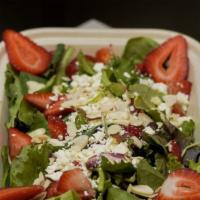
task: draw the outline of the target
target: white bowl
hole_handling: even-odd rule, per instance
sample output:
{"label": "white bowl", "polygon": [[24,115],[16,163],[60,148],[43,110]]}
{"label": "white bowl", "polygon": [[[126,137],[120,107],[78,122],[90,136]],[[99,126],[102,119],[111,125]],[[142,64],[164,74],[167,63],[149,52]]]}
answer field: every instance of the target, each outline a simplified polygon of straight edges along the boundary
{"label": "white bowl", "polygon": [[[56,44],[60,43],[64,43],[66,45],[70,45],[74,47],[78,50],[82,49],[85,53],[93,54],[100,47],[112,44],[113,48],[116,53],[120,55],[122,52],[125,44],[129,38],[134,37],[142,36],[149,37],[159,42],[162,42],[168,38],[173,36],[179,34],[179,33],[171,31],[155,29],[101,29],[103,30],[95,29],[85,29],[63,28],[40,28],[36,29],[31,29],[22,32],[26,35],[42,46],[46,47],[47,49],[51,50],[55,48]],[[189,48],[189,58],[190,62],[189,79],[193,84],[190,102],[189,114],[193,117],[196,123],[196,127],[195,136],[196,141],[200,141],[200,134],[198,133],[199,127],[198,119],[200,119],[200,53],[200,43],[194,39],[188,36],[184,35],[187,40]],[[3,135],[3,144],[7,144],[7,135],[5,127],[5,123],[7,119],[7,104],[5,96],[4,87],[6,65],[8,62],[8,60],[3,43],[0,43],[0,131]],[[1,176],[1,162],[0,160],[0,178]]]}

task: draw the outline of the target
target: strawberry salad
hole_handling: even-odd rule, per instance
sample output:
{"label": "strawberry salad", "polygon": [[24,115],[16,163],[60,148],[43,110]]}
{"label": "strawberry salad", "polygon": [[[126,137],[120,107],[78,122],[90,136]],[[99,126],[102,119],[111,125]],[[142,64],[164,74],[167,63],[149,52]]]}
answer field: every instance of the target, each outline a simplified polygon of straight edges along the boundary
{"label": "strawberry salad", "polygon": [[92,55],[87,55],[80,50],[78,54],[74,54],[74,48],[60,43],[51,53],[25,36],[12,30],[7,30],[2,34],[9,60],[6,72],[5,88],[8,101],[9,118],[6,125],[8,132],[8,146],[1,147],[1,154],[3,166],[3,177],[1,181],[0,200],[27,200],[31,199],[66,200],[147,200],[175,200],[179,199],[190,200],[200,200],[200,164],[199,160],[200,148],[194,141],[193,134],[196,125],[193,120],[187,113],[192,83],[187,79],[189,71],[189,64],[187,42],[183,36],[179,35],[172,37],[160,44],[150,38],[140,37],[129,39],[125,45],[122,55],[116,55],[114,47],[110,46],[99,49]]}

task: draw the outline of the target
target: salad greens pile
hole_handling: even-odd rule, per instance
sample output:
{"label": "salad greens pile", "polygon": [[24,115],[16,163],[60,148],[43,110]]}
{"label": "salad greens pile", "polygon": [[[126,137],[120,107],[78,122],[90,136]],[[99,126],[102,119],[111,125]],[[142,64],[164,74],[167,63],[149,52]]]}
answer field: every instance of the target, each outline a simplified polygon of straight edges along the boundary
{"label": "salad greens pile", "polygon": [[[2,187],[24,186],[33,185],[41,173],[45,177],[43,181],[58,181],[60,177],[55,178],[57,172],[63,172],[71,169],[64,160],[75,161],[71,158],[80,158],[78,167],[82,168],[97,195],[91,198],[99,200],[143,200],[152,197],[165,180],[169,173],[175,170],[188,167],[200,173],[200,145],[193,145],[194,140],[193,135],[195,124],[192,118],[171,113],[167,109],[162,109],[163,105],[167,105],[167,98],[179,98],[175,95],[171,95],[163,89],[167,85],[155,83],[148,75],[140,73],[138,67],[150,51],[159,46],[157,42],[149,38],[140,37],[129,39],[121,56],[114,55],[107,64],[94,63],[80,51],[76,57],[78,72],[71,78],[66,75],[66,68],[72,60],[74,49],[63,44],[58,44],[54,53],[48,70],[43,74],[39,76],[24,72],[16,72],[9,63],[7,66],[5,87],[8,100],[9,119],[6,125],[8,129],[15,128],[30,135],[33,141],[37,134],[32,134],[39,129],[45,130],[46,141],[32,143],[24,147],[16,158],[11,161],[9,157],[9,147],[5,146],[1,149],[2,162],[4,170],[3,172]],[[75,108],[75,112],[60,115],[60,119],[68,125],[66,138],[62,139],[57,138],[52,139],[48,124],[48,120],[43,111],[24,99],[25,94],[36,93],[40,94],[51,92],[56,96],[68,94],[73,101],[71,106]],[[82,89],[89,87],[94,87],[98,78],[100,82],[94,96],[88,95],[87,103],[78,96],[80,101],[76,105],[72,96],[76,93],[82,92],[78,87],[83,84]],[[70,191],[47,199],[49,200],[80,200],[78,193],[73,186]],[[68,158],[68,154],[73,146],[74,140],[82,136],[87,140],[86,145],[78,143],[82,148]],[[129,101],[128,106],[129,112],[132,116],[130,124],[121,120],[125,101]],[[111,101],[111,109],[103,114],[88,110],[92,107],[99,106],[107,110],[106,97]],[[120,115],[112,117],[112,105],[121,107],[114,115]],[[75,137],[70,135],[72,121],[76,131]],[[94,81],[84,87],[84,80]],[[178,145],[178,153],[173,150],[173,144]],[[80,160],[85,158],[86,152],[91,154],[86,160]],[[62,153],[63,163],[59,160],[59,153]],[[102,70],[97,69],[99,64]],[[91,148],[95,155],[90,153]],[[60,161],[61,166],[56,165]],[[55,167],[55,171],[49,171]]]}

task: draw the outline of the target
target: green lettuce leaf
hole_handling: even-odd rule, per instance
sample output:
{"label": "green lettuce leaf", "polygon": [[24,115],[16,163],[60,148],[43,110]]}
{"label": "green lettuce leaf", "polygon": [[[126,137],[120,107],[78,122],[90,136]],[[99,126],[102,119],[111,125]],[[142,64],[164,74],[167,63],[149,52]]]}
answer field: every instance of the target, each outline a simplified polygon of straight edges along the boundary
{"label": "green lettuce leaf", "polygon": [[115,173],[133,173],[135,170],[131,162],[127,162],[122,160],[121,162],[116,162],[112,161],[114,162],[109,161],[109,159],[104,156],[102,156],[101,159],[101,168],[105,171]]}
{"label": "green lettuce leaf", "polygon": [[63,44],[58,44],[56,47],[56,49],[54,53],[52,58],[51,63],[48,70],[45,72],[43,76],[48,79],[51,77],[55,74],[56,74],[58,67],[59,64],[63,56],[63,54],[65,50],[65,45]]}
{"label": "green lettuce leaf", "polygon": [[84,110],[80,109],[77,111],[77,115],[75,119],[75,124],[77,129],[80,129],[81,127],[81,125],[87,124],[88,120],[86,116],[86,112]]}
{"label": "green lettuce leaf", "polygon": [[200,162],[194,162],[193,160],[189,160],[189,168],[193,170],[198,172],[199,174],[200,172]]}
{"label": "green lettuce leaf", "polygon": [[134,60],[126,59],[121,58],[120,60],[118,57],[118,63],[113,65],[114,70],[113,70],[115,77],[116,78],[118,82],[124,82],[122,83],[129,85],[127,84],[132,84],[138,81],[139,75],[140,74],[137,74],[134,68],[134,64],[135,64]]}
{"label": "green lettuce leaf", "polygon": [[5,85],[6,95],[8,99],[9,118],[7,125],[8,128],[16,126],[15,125],[15,120],[17,116],[17,114],[21,104],[21,102],[23,98],[22,90],[18,74],[13,70],[11,65],[7,65],[6,76],[6,80]]}
{"label": "green lettuce leaf", "polygon": [[188,120],[190,121],[184,121],[181,125],[181,131],[185,136],[189,136],[193,135],[194,130],[195,128],[195,124],[193,120]]}
{"label": "green lettuce leaf", "polygon": [[1,152],[1,156],[3,171],[3,176],[1,182],[1,187],[8,187],[9,185],[9,176],[10,170],[9,155],[9,151],[8,146],[2,146],[0,150]]}
{"label": "green lettuce leaf", "polygon": [[142,62],[148,53],[149,53],[154,49],[160,45],[155,41],[149,38],[141,37],[136,37],[138,38],[133,38],[129,39],[125,47],[123,54],[123,58],[127,59],[134,58],[136,60],[137,58],[138,63]]}
{"label": "green lettuce leaf", "polygon": [[79,63],[79,69],[81,73],[85,73],[89,75],[94,75],[96,73],[94,69],[93,68],[93,63],[87,59],[81,51],[80,51],[77,57],[77,59]]}
{"label": "green lettuce leaf", "polygon": [[137,167],[137,183],[140,185],[147,185],[153,189],[155,190],[156,189],[160,186],[161,186],[165,178],[159,171],[154,168],[144,159],[140,161]]}
{"label": "green lettuce leaf", "polygon": [[156,153],[155,156],[155,165],[157,170],[164,176],[168,175],[167,174],[167,169],[168,171],[166,164],[167,160],[166,162],[166,156],[158,153]]}
{"label": "green lettuce leaf", "polygon": [[114,75],[112,70],[108,69],[104,70],[103,69],[102,74],[101,81],[105,88],[109,91],[115,96],[121,97],[122,95],[126,90],[126,86],[124,84],[117,82],[116,81],[115,77],[113,77]]}
{"label": "green lettuce leaf", "polygon": [[153,110],[157,107],[156,106],[151,100],[155,97],[162,99],[163,93],[159,92],[160,91],[155,90],[144,84],[133,84],[135,85],[131,85],[128,90],[129,90],[129,96],[130,98],[134,98],[134,104],[136,108],[141,109],[147,112],[151,111],[149,110]]}
{"label": "green lettuce leaf", "polygon": [[33,181],[38,177],[40,172],[44,172],[49,163],[49,157],[52,153],[54,149],[51,145],[50,145],[46,143],[42,145],[29,145],[23,148],[20,154],[12,161],[10,171],[10,185],[11,187],[24,186],[32,185]]}
{"label": "green lettuce leaf", "polygon": [[46,80],[45,79],[38,76],[33,75],[29,73],[24,72],[20,72],[19,77],[21,88],[23,95],[27,94],[29,89],[27,83],[29,81],[34,81],[36,82],[45,84],[46,82]]}
{"label": "green lettuce leaf", "polygon": [[106,200],[140,200],[140,198],[139,198],[134,195],[129,193],[124,190],[118,188],[110,187],[108,190],[106,198]]}
{"label": "green lettuce leaf", "polygon": [[168,172],[170,172],[174,171],[178,169],[181,169],[183,166],[178,160],[176,156],[172,154],[169,154],[168,157],[166,165],[167,165]]}
{"label": "green lettuce leaf", "polygon": [[72,47],[68,47],[64,52],[62,58],[59,63],[58,67],[57,68],[57,73],[55,83],[57,85],[61,84],[63,81],[63,77],[66,77],[66,72],[65,74],[66,68],[70,62],[73,54],[74,53],[74,49]]}
{"label": "green lettuce leaf", "polygon": [[80,198],[78,194],[74,191],[72,190],[73,191],[69,191],[65,193],[55,197],[48,198],[47,200],[80,200]]}
{"label": "green lettuce leaf", "polygon": [[19,121],[24,123],[30,130],[34,130],[38,128],[46,128],[44,129],[48,130],[48,126],[47,121],[43,113],[42,113],[35,108],[27,102],[24,99],[21,103],[18,114],[18,116],[17,116]]}

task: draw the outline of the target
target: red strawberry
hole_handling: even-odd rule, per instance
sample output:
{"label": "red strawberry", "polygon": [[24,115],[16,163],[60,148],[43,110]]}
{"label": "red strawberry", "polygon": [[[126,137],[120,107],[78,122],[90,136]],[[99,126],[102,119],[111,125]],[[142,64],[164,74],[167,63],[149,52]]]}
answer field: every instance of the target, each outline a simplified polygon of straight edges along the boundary
{"label": "red strawberry", "polygon": [[169,144],[169,152],[176,156],[179,161],[181,160],[181,152],[182,154],[181,148],[177,142],[175,141],[177,140],[171,140]]}
{"label": "red strawberry", "polygon": [[3,39],[5,43],[8,54],[9,60],[12,65],[16,70],[28,72],[32,74],[41,74],[46,71],[50,63],[51,59],[51,55],[43,48],[39,46],[32,41],[28,38],[19,33],[12,30],[5,30],[3,34]]}
{"label": "red strawberry", "polygon": [[58,100],[59,101],[55,101],[57,102],[51,104],[49,107],[49,108],[46,109],[45,114],[47,116],[52,115],[56,116],[57,115],[67,114],[72,112],[75,110],[72,108],[63,108],[62,105],[68,98],[67,96],[60,96]]}
{"label": "red strawberry", "polygon": [[54,93],[50,93],[51,92],[47,93],[38,93],[28,94],[24,96],[25,100],[32,104],[38,108],[42,110],[45,110],[50,103],[53,102],[48,98],[54,95],[52,94]]}
{"label": "red strawberry", "polygon": [[55,116],[48,116],[48,127],[50,134],[52,138],[57,138],[55,139],[59,138],[60,135],[63,136],[63,139],[67,133],[67,126],[63,121],[63,120]]}
{"label": "red strawberry", "polygon": [[[73,59],[69,65],[68,65],[66,69],[66,73],[71,79],[73,75],[77,73],[79,69],[78,68],[77,59]],[[94,63],[96,62],[96,60],[93,56],[87,55],[85,55],[86,59]]]}
{"label": "red strawberry", "polygon": [[47,189],[47,197],[49,198],[54,196],[58,196],[59,194],[57,190],[58,182],[52,182],[48,188]]}
{"label": "red strawberry", "polygon": [[127,135],[131,137],[131,136],[135,136],[139,138],[141,138],[143,133],[143,127],[141,126],[127,125],[129,126],[125,126],[124,129],[125,130]]}
{"label": "red strawberry", "polygon": [[184,94],[190,95],[190,94],[192,87],[192,83],[187,80],[181,80],[183,81],[175,82],[169,82],[168,85],[168,92],[171,94],[177,94],[179,92],[186,93]]}
{"label": "red strawberry", "polygon": [[172,113],[179,114],[181,116],[185,116],[186,113],[183,111],[182,106],[178,103],[177,103],[173,105],[172,108]]}
{"label": "red strawberry", "polygon": [[99,49],[96,53],[96,59],[100,62],[102,62],[106,64],[107,63],[110,61],[113,55],[113,51],[112,51],[111,47],[106,47]]}
{"label": "red strawberry", "polygon": [[70,190],[74,190],[80,195],[81,199],[90,199],[95,196],[95,192],[92,188],[92,186],[88,179],[87,178],[79,168],[75,169],[64,172],[60,179],[58,183],[58,192],[63,193],[64,193]]}
{"label": "red strawberry", "polygon": [[0,200],[29,200],[36,196],[37,195],[44,191],[43,187],[41,186],[28,186],[26,187],[18,187],[12,188],[0,189]]}
{"label": "red strawberry", "polygon": [[198,173],[190,169],[181,169],[175,171],[170,174],[163,184],[161,189],[158,195],[157,200],[199,200],[200,198],[200,173]]}
{"label": "red strawberry", "polygon": [[162,82],[167,83],[173,81],[181,81],[187,78],[189,65],[188,66],[187,47],[187,43],[185,39],[180,35],[171,38],[165,42],[159,47],[155,49],[151,52],[149,54],[146,58],[144,62],[144,65],[146,70],[152,77],[156,82]]}
{"label": "red strawberry", "polygon": [[28,145],[31,144],[31,137],[28,135],[22,132],[15,128],[9,128],[8,133],[9,150],[10,155],[11,159],[13,159],[18,155],[19,155],[20,152],[23,147]]}

